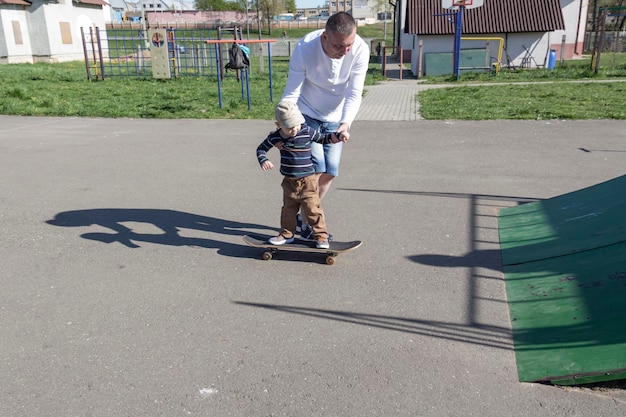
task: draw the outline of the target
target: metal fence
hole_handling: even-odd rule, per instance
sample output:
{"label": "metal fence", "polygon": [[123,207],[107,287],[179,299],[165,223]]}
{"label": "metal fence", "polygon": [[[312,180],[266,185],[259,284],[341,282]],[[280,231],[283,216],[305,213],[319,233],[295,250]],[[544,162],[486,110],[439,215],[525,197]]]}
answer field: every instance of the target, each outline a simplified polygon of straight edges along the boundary
{"label": "metal fence", "polygon": [[[134,30],[154,28],[198,29],[211,29],[215,30],[220,27],[231,26],[237,26],[241,28],[244,33],[248,30],[256,30],[269,31],[267,21],[263,19],[259,21],[255,19],[248,20],[228,21],[217,20],[207,21],[174,21],[170,22],[166,21],[152,21],[148,20],[145,27],[139,22],[126,21],[107,23],[107,29],[125,29]],[[305,20],[277,21],[271,21],[271,31],[273,35],[275,31],[280,36],[281,29],[300,29],[304,28],[309,30],[324,29],[326,22],[324,19],[309,19]]]}
{"label": "metal fence", "polygon": [[[88,79],[124,76],[129,77],[152,77],[152,61],[150,55],[150,41],[145,30],[134,28],[101,30],[97,28],[91,28],[83,33],[83,43]],[[235,37],[232,28],[204,29],[184,29],[168,28],[166,32],[170,71],[174,77],[197,76],[216,76],[223,73],[224,66],[228,60],[229,43],[215,44],[208,44],[207,40],[231,39]],[[280,39],[272,42],[271,56],[290,56],[292,48],[298,40]],[[268,45],[259,43],[250,48],[251,69],[256,65],[263,71],[263,60],[258,58],[268,57]],[[237,35],[241,39],[241,32]]]}
{"label": "metal fence", "polygon": [[[602,45],[601,52],[609,52],[622,53],[626,52],[626,31],[618,32],[620,31],[611,31],[609,32],[605,32],[601,44]],[[596,32],[588,32],[585,44],[586,46],[585,50],[592,50],[596,40]]]}
{"label": "metal fence", "polygon": [[[141,77],[152,76],[152,61],[150,57],[150,41],[145,30],[139,29],[122,29],[108,30],[90,29],[89,33],[85,35],[84,47],[86,60],[93,71],[102,78],[118,76],[136,76]],[[215,38],[215,31],[199,29],[189,30],[174,30],[167,30],[167,46],[170,59],[171,73],[177,76],[199,76],[218,75],[216,48],[206,44],[206,40]]]}

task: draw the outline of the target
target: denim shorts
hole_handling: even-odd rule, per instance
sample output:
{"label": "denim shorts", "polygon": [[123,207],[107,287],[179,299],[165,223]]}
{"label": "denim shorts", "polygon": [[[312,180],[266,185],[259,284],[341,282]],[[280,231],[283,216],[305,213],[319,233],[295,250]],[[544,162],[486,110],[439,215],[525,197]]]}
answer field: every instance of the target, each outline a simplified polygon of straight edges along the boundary
{"label": "denim shorts", "polygon": [[[334,177],[338,176],[343,142],[339,142],[335,144],[327,144],[323,145],[316,143],[312,143],[312,157],[315,170],[318,173],[325,173]],[[322,133],[330,133],[335,132],[339,127],[339,122],[323,122],[305,115],[304,115],[307,125],[315,129],[317,129]]]}

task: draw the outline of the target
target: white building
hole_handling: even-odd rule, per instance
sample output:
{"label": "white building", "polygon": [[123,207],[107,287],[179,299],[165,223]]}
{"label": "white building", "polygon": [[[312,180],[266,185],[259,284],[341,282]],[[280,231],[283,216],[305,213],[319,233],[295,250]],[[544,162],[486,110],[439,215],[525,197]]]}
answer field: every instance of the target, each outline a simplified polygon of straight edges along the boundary
{"label": "white building", "polygon": [[82,28],[88,33],[90,28],[105,28],[105,17],[110,15],[109,6],[102,0],[60,0],[53,2],[38,0],[0,0],[0,63],[17,63],[58,62],[78,60],[84,60]]}
{"label": "white building", "polygon": [[[488,41],[492,63],[497,57],[496,47],[502,42],[504,51],[500,64],[504,66],[527,67],[542,67],[547,65],[549,55],[553,50],[559,58],[567,59],[582,56],[588,5],[588,0],[527,0],[521,1],[483,0],[483,6],[465,10],[463,21],[463,37],[480,38],[489,38],[476,41],[462,41],[460,49],[473,48],[484,48]],[[442,0],[398,0],[396,12],[396,37],[394,45],[403,48],[403,62],[411,62],[413,74],[418,75],[420,65],[420,43],[422,57],[426,57],[421,64],[428,61],[428,54],[433,57],[437,54],[452,54],[454,40],[454,25],[442,13],[452,12],[442,8]],[[428,69],[422,65],[422,71],[428,75]]]}
{"label": "white building", "polygon": [[328,16],[338,12],[346,12],[351,13],[354,18],[369,23],[374,23],[378,18],[384,16],[386,10],[389,14],[389,19],[391,19],[393,9],[387,0],[382,1],[370,0],[331,0],[325,2],[323,7],[309,8],[298,8],[297,15],[307,18],[316,18]]}

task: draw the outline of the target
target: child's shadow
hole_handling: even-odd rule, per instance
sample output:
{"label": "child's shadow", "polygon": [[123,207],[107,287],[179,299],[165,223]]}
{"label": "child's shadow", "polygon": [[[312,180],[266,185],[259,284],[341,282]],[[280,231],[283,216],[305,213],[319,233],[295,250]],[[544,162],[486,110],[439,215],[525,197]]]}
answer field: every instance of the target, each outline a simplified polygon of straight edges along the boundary
{"label": "child's shadow", "polygon": [[[83,233],[81,237],[87,239],[107,243],[118,242],[130,248],[137,248],[141,246],[136,242],[146,242],[174,246],[191,246],[218,249],[218,253],[228,256],[243,257],[250,257],[250,248],[246,245],[239,245],[208,237],[182,236],[181,232],[191,235],[198,235],[197,231],[226,235],[232,235],[243,236],[251,230],[262,229],[276,231],[274,229],[261,225],[231,221],[172,210],[154,209],[126,209],[103,208],[83,210],[68,211],[57,214],[53,219],[46,222],[51,225],[65,227],[84,227],[94,225],[110,229],[113,233],[101,232]],[[141,232],[142,229],[150,232]]]}

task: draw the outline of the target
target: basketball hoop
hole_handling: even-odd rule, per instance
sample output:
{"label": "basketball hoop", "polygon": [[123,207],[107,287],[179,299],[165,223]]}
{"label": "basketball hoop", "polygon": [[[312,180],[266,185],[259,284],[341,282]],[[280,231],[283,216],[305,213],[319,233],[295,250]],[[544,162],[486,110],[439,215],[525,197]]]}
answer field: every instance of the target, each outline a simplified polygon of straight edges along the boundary
{"label": "basketball hoop", "polygon": [[458,10],[462,6],[467,9],[471,9],[479,7],[483,5],[484,0],[442,0],[442,8],[447,9]]}

